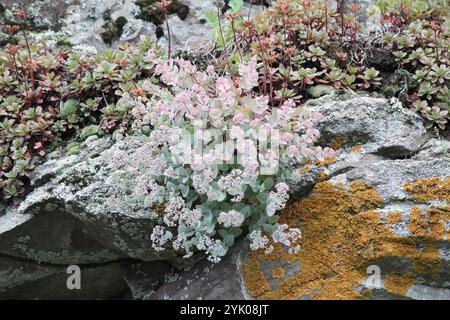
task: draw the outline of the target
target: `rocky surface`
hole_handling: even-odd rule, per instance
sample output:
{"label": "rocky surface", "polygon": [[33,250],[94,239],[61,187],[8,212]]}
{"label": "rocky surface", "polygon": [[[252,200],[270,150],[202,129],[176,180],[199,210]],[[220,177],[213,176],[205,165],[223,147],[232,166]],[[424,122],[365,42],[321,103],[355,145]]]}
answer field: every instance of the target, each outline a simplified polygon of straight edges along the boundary
{"label": "rocky surface", "polygon": [[[387,299],[450,299],[449,239],[450,221],[449,209],[450,195],[450,159],[447,153],[431,158],[394,160],[384,159],[371,159],[331,178],[318,183],[307,197],[292,204],[285,210],[283,218],[291,224],[299,225],[303,232],[302,251],[297,255],[288,255],[279,247],[274,254],[268,256],[252,253],[247,261],[241,267],[246,285],[252,296],[269,299]],[[275,261],[290,265],[297,262],[300,266],[296,274],[287,273],[284,268],[277,271],[269,265]],[[369,270],[378,270],[380,283],[373,288]],[[282,281],[274,288],[269,281],[281,275]]]}
{"label": "rocky surface", "polygon": [[[168,39],[164,20],[156,9],[155,0],[76,0],[54,1],[45,0],[41,1],[29,0],[22,1],[12,0],[5,0],[3,6],[4,10],[0,10],[0,25],[14,20],[12,12],[20,7],[28,10],[30,29],[40,31],[35,36],[40,39],[44,38],[50,44],[66,43],[70,42],[74,47],[87,52],[98,52],[110,48],[116,48],[125,42],[136,41],[141,36],[149,36],[157,38],[160,45],[167,45]],[[169,14],[169,23],[171,30],[173,51],[184,50],[188,51],[197,50],[211,46],[211,39],[207,35],[211,34],[211,26],[205,21],[205,13],[209,11],[217,11],[216,0],[178,0],[173,2]],[[243,16],[249,16],[261,11],[265,7],[257,4],[245,3],[242,10]],[[0,33],[0,45],[5,41],[7,36]],[[227,6],[222,9],[226,12]]]}
{"label": "rocky surface", "polygon": [[[279,246],[270,256],[248,251],[247,244],[239,243],[221,263],[214,267],[204,261],[188,271],[180,271],[177,278],[170,276],[172,267],[185,267],[173,252],[158,253],[152,249],[149,234],[160,217],[137,203],[120,205],[120,196],[133,189],[137,182],[119,159],[141,152],[146,142],[145,138],[133,137],[115,142],[108,138],[89,137],[81,146],[79,154],[58,156],[38,167],[30,178],[33,190],[18,207],[4,207],[0,222],[0,297],[15,298],[107,298],[128,297],[158,299],[210,299],[279,298],[284,299],[339,298],[415,298],[450,298],[449,240],[450,230],[449,200],[450,188],[450,141],[430,138],[424,127],[422,119],[393,100],[364,96],[344,96],[333,93],[307,103],[306,108],[323,113],[324,117],[318,125],[322,133],[321,143],[337,149],[336,158],[298,168],[291,181],[294,191],[291,204],[282,215],[283,221],[300,227],[303,232],[302,250],[299,255],[288,255]],[[67,265],[79,265],[84,272],[86,287],[81,291],[69,291],[65,285]],[[366,270],[372,264],[380,268],[381,286],[370,290]]]}
{"label": "rocky surface", "polygon": [[[127,168],[121,167],[114,163],[114,155],[135,153],[143,143],[137,138],[113,144],[110,140],[91,137],[81,147],[81,153],[49,161],[36,169],[31,177],[31,183],[34,189],[18,207],[8,207],[0,218],[0,271],[2,275],[0,283],[0,294],[9,297],[36,297],[45,298],[70,297],[109,298],[118,296],[130,287],[135,297],[139,297],[144,289],[151,290],[156,275],[161,280],[161,262],[147,263],[154,261],[168,261],[176,265],[178,260],[173,253],[167,252],[162,256],[153,250],[149,237],[157,219],[157,214],[136,205],[111,205],[112,197],[120,190],[126,192],[136,184],[126,176]],[[86,271],[87,283],[92,286],[87,288],[85,294],[78,291],[68,291],[62,280],[67,278],[65,271],[67,266],[76,264]],[[134,264],[138,270],[139,278],[128,271]],[[96,279],[95,270],[105,275]],[[40,290],[39,283],[51,283]],[[109,281],[116,284],[109,286],[105,284]],[[21,288],[27,288],[25,294]],[[94,289],[98,285],[101,289]]]}
{"label": "rocky surface", "polygon": [[[204,261],[185,271],[173,271],[174,266],[180,270],[193,261],[182,262],[173,252],[155,253],[150,244],[149,235],[159,216],[137,204],[117,205],[117,200],[137,184],[123,166],[117,166],[116,155],[134,155],[146,142],[136,136],[117,143],[108,138],[91,137],[80,146],[81,153],[48,161],[36,169],[30,179],[32,190],[18,208],[0,204],[0,298],[35,299],[91,299],[124,298],[149,299],[450,299],[450,144],[449,140],[432,138],[425,130],[422,119],[396,101],[381,98],[339,95],[325,85],[308,93],[319,98],[308,102],[306,107],[325,116],[319,124],[322,145],[331,146],[338,151],[336,158],[298,168],[290,183],[293,191],[292,202],[281,216],[284,222],[300,227],[303,233],[302,250],[298,255],[290,255],[277,245],[272,255],[249,251],[244,239],[232,249],[222,263],[216,266]],[[7,23],[14,8],[27,8],[31,29],[55,45],[64,42],[92,52],[118,47],[122,43],[138,39],[141,35],[158,37],[159,44],[167,45],[167,35],[160,18],[151,11],[154,5],[152,0],[67,0],[63,1],[3,0],[0,6],[0,24]],[[211,28],[204,19],[204,12],[216,9],[215,1],[178,0],[171,10],[169,19],[174,50],[196,50],[209,45]],[[82,290],[69,290],[66,285],[69,265],[79,265],[82,272]],[[242,15],[254,14],[264,8],[248,1]],[[363,0],[357,2],[366,8],[371,1]],[[0,45],[5,40],[0,33]]]}
{"label": "rocky surface", "polygon": [[[151,298],[160,299],[164,297],[173,299],[223,297],[241,299],[450,299],[450,269],[449,265],[450,239],[450,164],[449,141],[430,138],[423,127],[422,120],[412,112],[401,107],[396,101],[367,97],[338,97],[330,95],[309,103],[311,108],[326,115],[319,125],[324,133],[321,142],[338,148],[338,157],[326,164],[313,165],[299,169],[292,182],[298,194],[282,215],[283,221],[300,227],[303,233],[302,249],[299,255],[288,255],[284,248],[276,246],[275,252],[269,256],[259,252],[252,252],[244,245],[225,259],[226,270],[219,268],[204,271],[203,264],[181,275],[176,282],[162,285]],[[216,284],[225,280],[218,295]]]}
{"label": "rocky surface", "polygon": [[[80,50],[91,52],[102,51],[109,48],[116,48],[126,42],[137,40],[141,35],[157,37],[160,44],[167,45],[167,31],[160,13],[155,8],[156,0],[66,0],[62,1],[40,0],[3,0],[0,9],[0,25],[14,20],[12,12],[16,9],[26,9],[29,19],[30,30],[37,31],[36,37],[46,39],[49,44],[70,43]],[[205,21],[205,13],[209,11],[216,12],[218,3],[214,0],[174,0],[169,13],[169,22],[172,38],[172,47],[175,51],[180,50],[192,51],[211,46],[211,38],[204,35],[211,35],[211,26]],[[257,1],[247,0],[241,10],[244,17],[252,16],[266,8],[272,1]],[[351,3],[357,3],[363,13],[374,0],[358,0]],[[0,45],[8,39],[7,35],[0,33]],[[223,6],[222,11],[227,11],[226,1],[222,1]],[[335,7],[336,2],[330,1],[330,7]],[[361,22],[365,22],[364,15],[360,15]]]}
{"label": "rocky surface", "polygon": [[5,256],[0,256],[0,299],[125,299],[142,299],[149,293],[152,288],[158,288],[162,283],[161,274],[170,273],[170,267],[162,262],[143,262],[130,259],[126,259],[90,265],[80,265],[81,276],[80,281],[81,288],[69,290],[67,286],[67,281],[72,272],[68,272],[68,266],[40,263],[29,260],[22,260]]}
{"label": "rocky surface", "polygon": [[245,288],[243,288],[242,280],[239,268],[243,254],[249,245],[247,241],[239,241],[227,254],[224,260],[219,265],[214,265],[207,261],[204,261],[188,271],[177,273],[177,276],[170,280],[165,282],[159,289],[146,297],[152,300],[206,300],[210,299],[239,300],[250,298],[245,292]]}

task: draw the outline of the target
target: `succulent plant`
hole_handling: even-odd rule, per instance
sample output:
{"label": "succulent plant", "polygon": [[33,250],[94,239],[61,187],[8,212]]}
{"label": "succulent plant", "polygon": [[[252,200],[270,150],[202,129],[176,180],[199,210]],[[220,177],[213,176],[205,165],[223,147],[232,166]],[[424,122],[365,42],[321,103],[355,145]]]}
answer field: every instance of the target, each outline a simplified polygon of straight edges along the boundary
{"label": "succulent plant", "polygon": [[[405,103],[418,112],[428,121],[427,125],[429,128],[434,127],[442,130],[446,129],[449,120],[450,104],[448,89],[450,82],[450,68],[448,44],[450,40],[450,22],[448,12],[448,1],[442,0],[415,0],[411,1],[397,0],[381,0],[371,7],[371,12],[379,12],[382,17],[381,21],[387,29],[385,37],[374,44],[391,50],[400,70],[413,74],[419,85],[409,85],[401,91],[401,98]],[[399,36],[393,37],[394,32]]]}

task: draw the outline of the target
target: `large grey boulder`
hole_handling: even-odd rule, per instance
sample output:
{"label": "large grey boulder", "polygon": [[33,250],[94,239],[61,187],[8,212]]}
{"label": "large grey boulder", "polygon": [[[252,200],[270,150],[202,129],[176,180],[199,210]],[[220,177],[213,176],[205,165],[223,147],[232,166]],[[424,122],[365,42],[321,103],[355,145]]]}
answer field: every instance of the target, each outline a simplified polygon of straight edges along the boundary
{"label": "large grey boulder", "polygon": [[91,136],[81,147],[82,153],[49,161],[35,170],[31,180],[34,189],[17,208],[9,208],[4,216],[0,217],[0,253],[20,258],[31,259],[35,261],[61,264],[84,263],[96,263],[124,258],[140,259],[144,261],[169,260],[174,257],[173,252],[158,253],[152,248],[149,236],[159,217],[156,213],[145,207],[143,203],[126,203],[121,200],[121,196],[132,191],[136,185],[135,176],[129,174],[129,168],[117,159],[130,156],[145,144],[143,138],[134,137],[113,144],[108,138],[97,139]]}
{"label": "large grey boulder", "polygon": [[[157,220],[157,216],[153,211],[138,205],[126,205],[120,203],[120,196],[135,187],[135,181],[127,173],[127,168],[114,160],[120,155],[125,157],[139,149],[144,143],[140,138],[136,137],[114,143],[108,138],[91,137],[80,146],[81,153],[49,161],[38,167],[30,178],[33,190],[18,207],[7,207],[4,214],[0,216],[0,271],[1,275],[0,296],[8,298],[108,298],[117,297],[130,290],[135,298],[142,298],[146,292],[152,289],[165,272],[169,272],[168,264],[162,271],[159,261],[170,261],[176,264],[178,260],[173,252],[158,253],[153,250],[149,236]],[[65,272],[68,265],[79,265],[88,284],[85,291],[68,291],[63,281],[68,277]],[[130,274],[129,268],[135,264],[145,264],[145,270],[136,274]]]}
{"label": "large grey boulder", "polygon": [[[367,97],[345,98],[329,101],[335,96],[327,96],[309,103],[312,109],[325,115],[319,126],[322,133],[322,143],[333,145],[339,142],[336,159],[325,166],[313,165],[296,173],[290,184],[299,191],[293,202],[282,215],[303,230],[302,252],[296,256],[286,255],[281,248],[272,255],[266,256],[261,253],[247,253],[250,258],[239,267],[250,296],[265,299],[450,299],[449,233],[450,229],[450,166],[449,141],[431,138],[425,131],[421,119],[395,101]],[[300,264],[296,272],[292,273],[292,263]],[[379,278],[374,287],[372,274]],[[279,283],[274,287],[275,279]]]}

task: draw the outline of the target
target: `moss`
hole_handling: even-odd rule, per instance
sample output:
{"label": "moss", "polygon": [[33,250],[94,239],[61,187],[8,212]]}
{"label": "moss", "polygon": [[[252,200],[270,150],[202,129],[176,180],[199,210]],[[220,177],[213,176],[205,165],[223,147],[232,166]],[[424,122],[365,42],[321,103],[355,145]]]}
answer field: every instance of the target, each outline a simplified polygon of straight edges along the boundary
{"label": "moss", "polygon": [[[329,182],[319,182],[314,188],[310,196],[287,207],[281,215],[280,223],[286,223],[291,226],[300,226],[302,230],[301,251],[294,255],[289,255],[281,245],[274,244],[274,253],[267,255],[260,251],[251,253],[242,267],[243,278],[249,294],[259,299],[297,299],[314,294],[311,299],[367,299],[371,291],[356,292],[354,288],[367,278],[366,267],[386,258],[399,257],[410,261],[413,267],[411,273],[400,278],[393,275],[388,275],[386,289],[393,294],[405,294],[417,274],[435,274],[441,264],[438,251],[433,244],[444,235],[439,221],[444,218],[443,213],[444,209],[437,209],[440,213],[429,210],[424,213],[432,223],[426,226],[427,231],[410,228],[411,237],[403,237],[395,234],[394,230],[381,222],[380,213],[377,209],[382,207],[382,198],[377,192],[360,181],[354,181],[345,189]],[[266,261],[283,261],[290,262],[297,261],[300,265],[301,272],[281,282],[275,290],[271,290],[262,270],[262,264]],[[388,217],[391,223],[401,220],[399,213],[393,212]],[[409,227],[417,226],[418,222],[413,217]]]}
{"label": "moss", "polygon": [[122,17],[118,17],[115,21],[115,23],[120,32],[121,34],[122,32],[124,27],[128,22],[128,21],[125,17],[121,16]]}
{"label": "moss", "polygon": [[[139,0],[135,2],[140,8],[140,13],[139,17],[140,19],[154,23],[155,25],[159,25],[163,24],[165,20],[165,16],[162,12],[158,10],[156,6],[157,0]],[[181,20],[185,20],[189,13],[189,7],[185,4],[181,3],[176,0],[172,0],[172,2],[168,9],[168,13],[169,15],[173,14],[177,14]]]}
{"label": "moss", "polygon": [[405,93],[405,89],[409,89],[408,90],[416,88],[418,86],[417,79],[416,81],[414,75],[403,68],[399,68],[392,73],[388,74],[383,86],[382,92],[385,96],[389,97],[398,96],[402,99],[406,98]]}
{"label": "moss", "polygon": [[112,21],[108,14],[105,18],[106,22],[105,23],[102,27],[100,31],[100,35],[105,43],[110,44],[116,39],[120,38],[122,34],[124,26],[126,25],[128,21],[125,17],[120,17],[118,18],[114,21]]}
{"label": "moss", "polygon": [[383,91],[383,94],[387,97],[394,97],[396,93],[396,90],[394,86],[390,85],[389,85],[385,87],[384,86],[382,93]]}

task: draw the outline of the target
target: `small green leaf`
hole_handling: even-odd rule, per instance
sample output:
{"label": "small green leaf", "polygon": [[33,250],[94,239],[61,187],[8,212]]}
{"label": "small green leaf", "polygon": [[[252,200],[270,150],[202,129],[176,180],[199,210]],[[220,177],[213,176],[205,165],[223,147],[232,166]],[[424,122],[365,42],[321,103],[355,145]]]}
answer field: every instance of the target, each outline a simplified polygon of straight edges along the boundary
{"label": "small green leaf", "polygon": [[231,234],[227,234],[229,235],[226,235],[223,239],[224,244],[229,247],[233,246],[234,242],[234,236]]}

